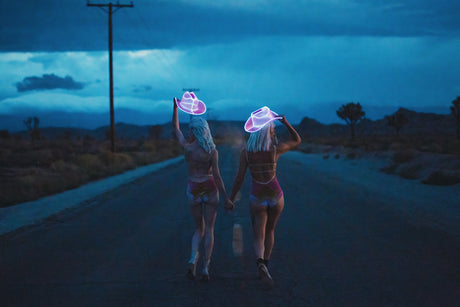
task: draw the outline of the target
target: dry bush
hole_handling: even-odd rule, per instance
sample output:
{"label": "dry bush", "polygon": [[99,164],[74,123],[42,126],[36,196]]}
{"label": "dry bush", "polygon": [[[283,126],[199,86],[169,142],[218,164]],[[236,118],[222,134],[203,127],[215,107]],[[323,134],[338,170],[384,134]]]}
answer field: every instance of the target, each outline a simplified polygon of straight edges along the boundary
{"label": "dry bush", "polygon": [[143,151],[146,151],[152,153],[156,152],[157,147],[155,143],[152,141],[144,141],[141,147]]}
{"label": "dry bush", "polygon": [[60,173],[69,172],[76,172],[78,171],[78,167],[74,164],[69,162],[66,162],[62,160],[58,160],[58,161],[53,162],[50,167],[53,170]]}
{"label": "dry bush", "polygon": [[460,154],[460,140],[456,140],[449,142],[447,152],[451,154]]}
{"label": "dry bush", "polygon": [[131,156],[125,153],[113,153],[114,161],[115,164],[121,165],[121,166],[130,168],[134,167],[134,165],[133,160]]}
{"label": "dry bush", "polygon": [[102,177],[105,171],[105,165],[97,155],[93,154],[83,154],[75,157],[75,163],[80,169],[80,171],[84,179],[88,178],[88,180],[96,179]]}
{"label": "dry bush", "polygon": [[440,145],[440,144],[433,142],[432,142],[427,145],[425,145],[421,146],[422,150],[425,151],[435,153],[441,153],[446,152],[443,150],[443,146]]}
{"label": "dry bush", "polygon": [[30,170],[29,174],[17,178],[18,183],[19,191],[22,195],[21,202],[37,199],[44,196],[62,191],[68,188],[67,182],[63,180],[58,174],[52,173],[44,169],[35,168]]}
{"label": "dry bush", "polygon": [[348,159],[352,160],[358,158],[358,154],[356,152],[352,151],[348,151],[345,155],[345,158]]}
{"label": "dry bush", "polygon": [[448,185],[452,185],[460,183],[460,172],[449,171],[443,170],[437,170],[430,174],[426,179],[422,181],[422,183],[432,185],[441,185],[443,186]]}
{"label": "dry bush", "polygon": [[403,178],[412,180],[421,178],[422,174],[425,169],[424,165],[416,164],[412,165],[410,164],[408,165],[404,165],[398,168],[398,174]]}
{"label": "dry bush", "polygon": [[124,139],[126,140],[119,140],[116,145],[117,149],[117,152],[132,152],[139,151],[140,148],[142,148],[142,141],[138,140],[128,140]]}
{"label": "dry bush", "polygon": [[125,153],[113,153],[109,151],[105,151],[100,155],[101,159],[106,167],[107,173],[111,175],[119,173],[124,171],[130,169],[134,168],[135,164],[131,156]]}
{"label": "dry bush", "polygon": [[412,161],[416,156],[418,152],[412,149],[403,149],[405,150],[401,150],[394,152],[392,159],[394,163],[398,164],[405,163]]}
{"label": "dry bush", "polygon": [[48,149],[39,149],[41,150],[36,150],[29,153],[28,155],[31,161],[32,162],[37,166],[49,166],[54,160],[55,162],[55,158],[52,151]]}
{"label": "dry bush", "polygon": [[146,165],[155,162],[155,157],[157,156],[149,152],[134,152],[130,154],[132,155],[131,156],[135,165],[140,166]]}
{"label": "dry bush", "polygon": [[78,167],[86,169],[100,169],[102,164],[101,161],[97,155],[91,154],[83,154],[78,156],[77,156],[75,160],[75,163]]}
{"label": "dry bush", "polygon": [[135,141],[123,140],[117,143],[117,147],[136,151],[111,153],[109,141],[100,141],[89,138],[79,139],[38,140],[33,144],[27,139],[0,139],[0,166],[4,170],[0,175],[0,206],[6,206],[28,201],[76,187],[89,181],[113,175],[141,165],[146,165],[183,154],[183,149],[176,140]]}

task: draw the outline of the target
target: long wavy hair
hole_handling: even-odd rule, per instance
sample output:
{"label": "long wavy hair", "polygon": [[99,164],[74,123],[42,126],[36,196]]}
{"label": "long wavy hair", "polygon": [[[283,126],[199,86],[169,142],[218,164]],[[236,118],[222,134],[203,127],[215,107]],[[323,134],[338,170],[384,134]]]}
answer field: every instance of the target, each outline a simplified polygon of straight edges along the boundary
{"label": "long wavy hair", "polygon": [[273,141],[271,135],[271,129],[274,125],[273,121],[259,130],[250,134],[249,138],[247,142],[247,151],[249,152],[270,151],[271,148],[273,144]]}
{"label": "long wavy hair", "polygon": [[194,116],[193,115],[190,121],[190,127],[194,136],[195,136],[199,144],[206,152],[210,153],[215,149],[215,145],[213,140],[209,126],[206,120],[200,117]]}

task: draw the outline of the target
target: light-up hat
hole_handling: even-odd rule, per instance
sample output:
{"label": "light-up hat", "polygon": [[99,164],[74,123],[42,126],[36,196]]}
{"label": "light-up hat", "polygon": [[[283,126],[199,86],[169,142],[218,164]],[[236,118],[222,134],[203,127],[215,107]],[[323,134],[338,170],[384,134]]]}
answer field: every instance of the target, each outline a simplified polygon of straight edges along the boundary
{"label": "light-up hat", "polygon": [[176,103],[179,109],[189,114],[194,115],[201,115],[205,113],[206,111],[206,106],[203,102],[199,100],[193,92],[190,92],[186,91],[183,96],[181,100],[180,100],[176,98]]}
{"label": "light-up hat", "polygon": [[281,119],[283,117],[278,116],[278,114],[270,110],[268,107],[265,106],[251,113],[250,117],[249,117],[244,126],[244,128],[247,132],[252,133],[257,131],[261,129],[266,125],[271,122],[277,119]]}

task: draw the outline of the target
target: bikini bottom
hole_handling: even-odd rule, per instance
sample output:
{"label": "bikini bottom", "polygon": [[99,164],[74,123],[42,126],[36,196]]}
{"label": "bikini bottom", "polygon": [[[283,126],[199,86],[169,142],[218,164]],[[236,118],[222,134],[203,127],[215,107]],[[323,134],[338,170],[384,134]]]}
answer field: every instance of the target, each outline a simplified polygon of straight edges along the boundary
{"label": "bikini bottom", "polygon": [[283,195],[283,192],[276,177],[266,183],[262,183],[253,179],[252,181],[251,190],[250,200],[258,203],[261,205],[272,207],[277,205],[278,201],[280,200]]}
{"label": "bikini bottom", "polygon": [[215,196],[218,192],[217,186],[213,177],[210,177],[209,179],[203,182],[197,182],[189,180],[188,183],[186,192],[189,199],[194,202],[208,202],[209,198]]}

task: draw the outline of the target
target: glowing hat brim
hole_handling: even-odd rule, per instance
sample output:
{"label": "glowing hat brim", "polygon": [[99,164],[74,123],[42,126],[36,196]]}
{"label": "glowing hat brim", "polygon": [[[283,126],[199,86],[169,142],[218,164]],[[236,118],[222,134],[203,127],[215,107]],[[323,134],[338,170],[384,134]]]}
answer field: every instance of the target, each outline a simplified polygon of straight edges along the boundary
{"label": "glowing hat brim", "polygon": [[183,99],[180,100],[176,98],[176,104],[180,110],[181,110],[186,113],[193,115],[201,115],[205,113],[206,111],[206,107],[205,103],[200,100],[199,101],[193,93],[192,93],[195,98],[187,97],[186,98],[184,93]]}
{"label": "glowing hat brim", "polygon": [[[246,122],[244,126],[245,131],[251,133],[255,132],[261,129],[271,122],[281,118],[283,117],[278,116],[278,114],[272,111],[268,108],[267,107],[263,107],[251,113],[251,115]],[[269,111],[264,116],[257,119],[258,122],[259,123],[255,124],[255,116],[260,112],[264,110],[264,108]]]}

